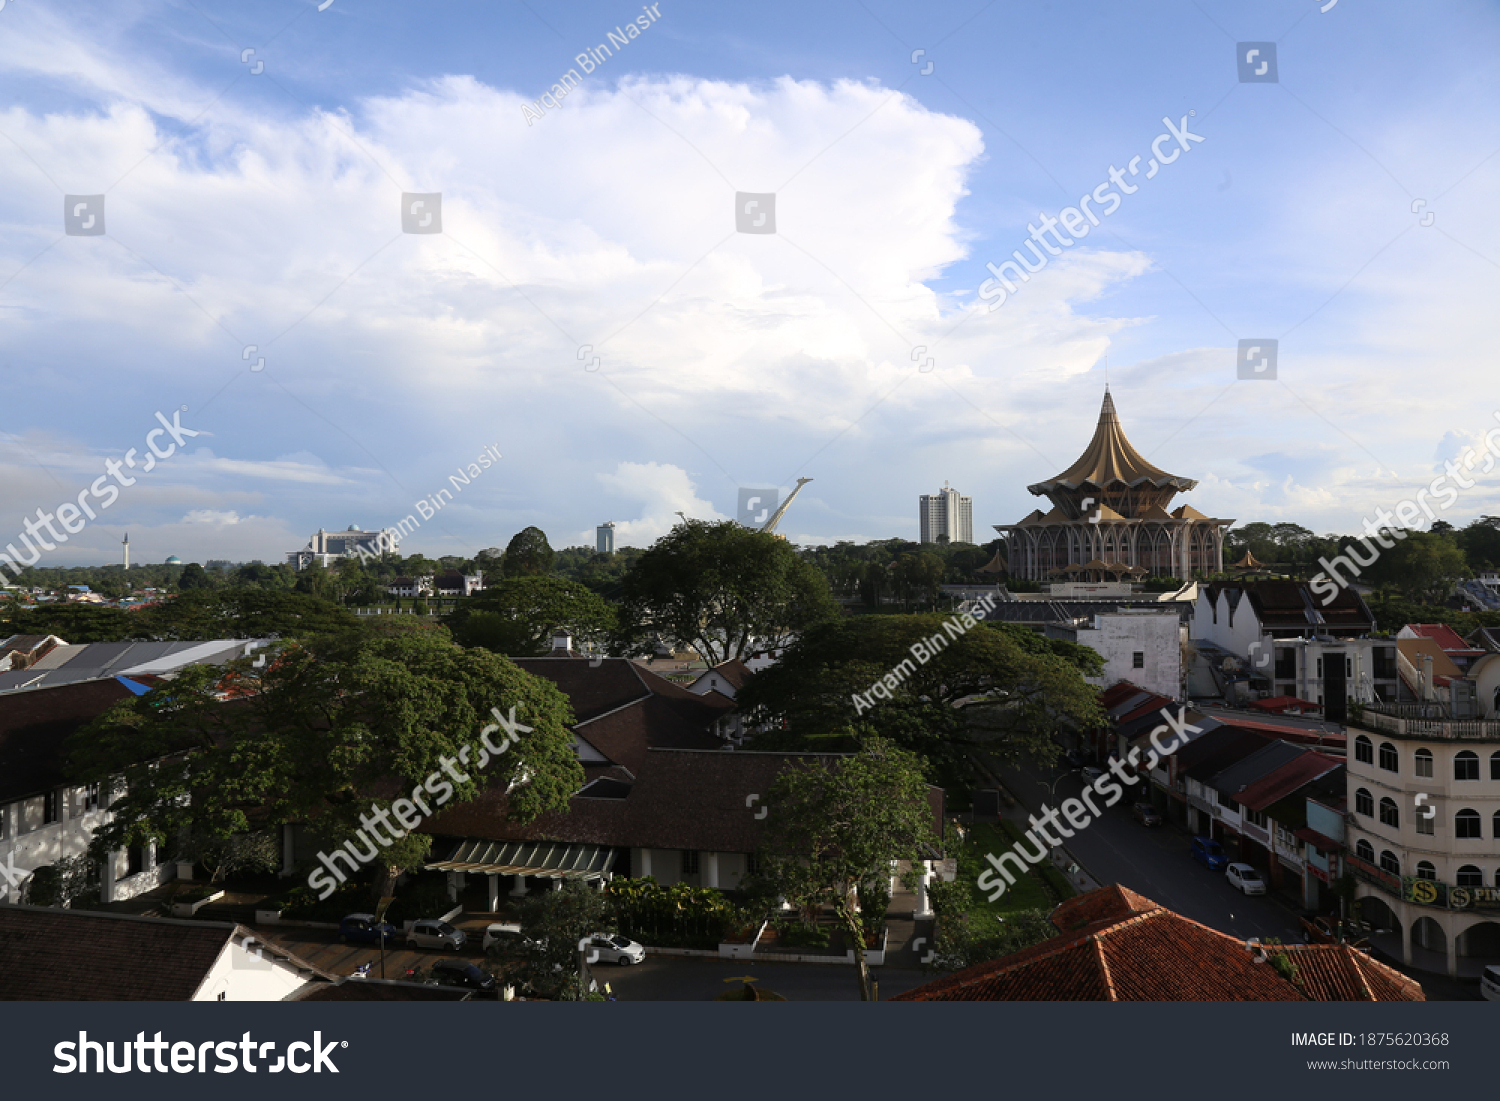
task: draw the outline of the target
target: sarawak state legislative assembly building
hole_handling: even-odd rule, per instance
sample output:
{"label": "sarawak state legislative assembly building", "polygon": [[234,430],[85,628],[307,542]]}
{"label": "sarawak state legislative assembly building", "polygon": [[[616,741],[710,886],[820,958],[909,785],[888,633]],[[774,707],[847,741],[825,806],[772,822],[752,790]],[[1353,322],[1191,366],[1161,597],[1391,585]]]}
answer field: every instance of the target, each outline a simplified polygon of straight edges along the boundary
{"label": "sarawak state legislative assembly building", "polygon": [[993,526],[1007,541],[1007,559],[1010,576],[1035,581],[1109,582],[1135,580],[1151,576],[1190,579],[1222,572],[1224,531],[1235,521],[1207,517],[1186,504],[1167,511],[1174,495],[1194,489],[1197,481],[1170,474],[1150,464],[1126,439],[1107,387],[1096,431],[1084,454],[1067,470],[1050,479],[1027,487],[1031,494],[1046,497],[1053,505],[1048,513],[1036,510],[1016,524]]}

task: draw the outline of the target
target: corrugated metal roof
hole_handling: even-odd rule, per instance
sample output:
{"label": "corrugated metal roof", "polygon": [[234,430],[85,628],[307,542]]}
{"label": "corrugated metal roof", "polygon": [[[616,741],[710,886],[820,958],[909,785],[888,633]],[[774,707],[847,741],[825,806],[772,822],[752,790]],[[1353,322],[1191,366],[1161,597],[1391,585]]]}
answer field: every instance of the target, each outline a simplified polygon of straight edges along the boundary
{"label": "corrugated metal roof", "polygon": [[480,839],[467,839],[460,842],[447,860],[431,862],[425,866],[431,870],[470,871],[486,874],[519,874],[553,878],[593,879],[609,872],[615,860],[616,850],[611,847],[578,843],[513,841],[503,842]]}

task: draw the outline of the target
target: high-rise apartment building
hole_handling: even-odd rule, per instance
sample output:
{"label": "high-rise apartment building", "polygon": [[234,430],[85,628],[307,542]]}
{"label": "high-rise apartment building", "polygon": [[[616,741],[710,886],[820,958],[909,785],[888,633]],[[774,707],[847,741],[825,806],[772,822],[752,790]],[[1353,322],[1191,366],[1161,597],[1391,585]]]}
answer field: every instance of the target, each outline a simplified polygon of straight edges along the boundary
{"label": "high-rise apartment building", "polygon": [[939,536],[946,536],[949,543],[973,543],[972,497],[962,496],[945,482],[943,489],[937,494],[920,496],[919,505],[920,541],[924,543],[936,542]]}
{"label": "high-rise apartment building", "polygon": [[600,525],[596,529],[596,553],[613,553],[615,549],[614,529],[616,525],[611,521]]}

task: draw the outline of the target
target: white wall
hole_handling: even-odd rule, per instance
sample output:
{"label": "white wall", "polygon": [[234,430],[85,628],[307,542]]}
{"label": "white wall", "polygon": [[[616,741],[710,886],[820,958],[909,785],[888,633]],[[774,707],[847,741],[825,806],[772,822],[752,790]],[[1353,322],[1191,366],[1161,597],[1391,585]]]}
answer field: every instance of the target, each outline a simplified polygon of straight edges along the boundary
{"label": "white wall", "polygon": [[252,941],[247,948],[236,938],[227,943],[194,996],[192,1001],[217,1001],[222,993],[224,1001],[278,1001],[300,988],[311,976],[300,974],[283,960],[266,951],[261,955],[255,954],[259,946]]}
{"label": "white wall", "polygon": [[[1105,670],[1102,678],[1089,678],[1090,682],[1102,688],[1126,680],[1144,689],[1175,699],[1180,695],[1181,672],[1180,620],[1176,612],[1169,614],[1101,614],[1094,617],[1095,627],[1078,629],[1076,637],[1078,642],[1097,651],[1105,659]],[[1143,653],[1143,668],[1134,668],[1133,654],[1137,652]]]}

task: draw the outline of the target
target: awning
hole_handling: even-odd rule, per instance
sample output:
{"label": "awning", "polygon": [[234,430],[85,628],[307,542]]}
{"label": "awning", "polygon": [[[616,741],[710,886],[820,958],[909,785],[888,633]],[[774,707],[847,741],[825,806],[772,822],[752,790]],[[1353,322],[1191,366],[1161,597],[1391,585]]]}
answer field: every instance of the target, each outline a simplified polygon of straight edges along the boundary
{"label": "awning", "polygon": [[487,874],[514,874],[567,879],[596,879],[609,872],[615,860],[616,849],[606,846],[552,842],[503,842],[479,839],[465,839],[458,844],[448,859],[425,864],[427,870],[460,871]]}

